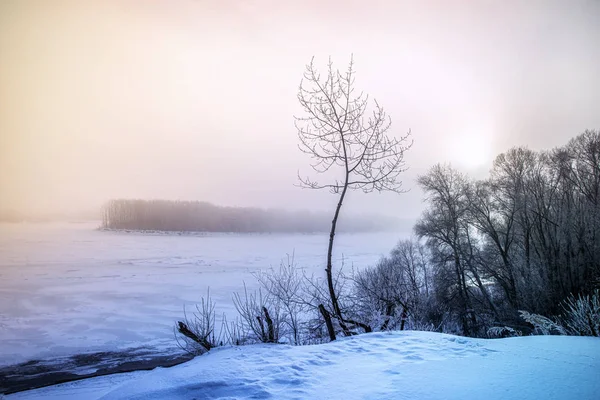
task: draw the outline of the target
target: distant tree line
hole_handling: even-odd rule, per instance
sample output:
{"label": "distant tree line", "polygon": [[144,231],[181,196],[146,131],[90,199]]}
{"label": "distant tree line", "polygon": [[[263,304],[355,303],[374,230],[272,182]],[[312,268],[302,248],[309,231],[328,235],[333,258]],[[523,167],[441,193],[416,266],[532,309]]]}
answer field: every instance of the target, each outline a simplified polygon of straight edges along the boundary
{"label": "distant tree line", "polygon": [[[224,207],[205,202],[191,201],[150,200],[128,199],[115,199],[110,201],[103,207],[101,228],[107,229],[170,231],[197,232],[237,232],[241,233],[260,232],[326,232],[329,228],[328,216],[321,213],[306,211],[293,211],[240,207]],[[343,225],[341,229],[348,232],[362,232],[383,230],[397,227],[399,220],[376,216],[366,216],[362,217],[350,217]]]}

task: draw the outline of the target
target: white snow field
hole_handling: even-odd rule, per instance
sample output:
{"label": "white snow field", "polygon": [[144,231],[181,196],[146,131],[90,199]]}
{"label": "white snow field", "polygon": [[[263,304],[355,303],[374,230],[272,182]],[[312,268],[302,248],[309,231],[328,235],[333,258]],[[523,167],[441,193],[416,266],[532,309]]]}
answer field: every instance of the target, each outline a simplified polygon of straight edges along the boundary
{"label": "white snow field", "polygon": [[6,396],[7,400],[30,399],[58,400],[117,399],[319,399],[479,399],[485,400],[506,399],[559,399],[596,400],[600,398],[600,338],[553,336],[522,337],[503,339],[472,339],[436,333],[403,331],[391,333],[375,333],[346,338],[327,344],[299,347],[283,345],[254,345],[242,347],[216,349],[189,362],[170,368],[158,368],[152,371],[113,375],[73,382]]}
{"label": "white snow field", "polygon": [[[244,280],[250,289],[257,285],[251,272],[279,266],[280,260],[295,251],[295,262],[309,272],[322,275],[327,243],[327,235],[277,234],[216,234],[189,236],[104,232],[96,230],[98,223],[24,223],[20,224],[0,224],[0,366],[28,361],[98,351],[114,351],[141,346],[166,350],[176,347],[173,330],[174,322],[183,316],[183,306],[197,304],[210,286],[212,298],[217,302],[217,312],[233,315],[232,293],[243,288]],[[374,263],[382,255],[387,254],[402,236],[391,233],[372,234],[338,234],[335,249],[337,257],[345,256],[347,268],[353,263],[358,268]]]}

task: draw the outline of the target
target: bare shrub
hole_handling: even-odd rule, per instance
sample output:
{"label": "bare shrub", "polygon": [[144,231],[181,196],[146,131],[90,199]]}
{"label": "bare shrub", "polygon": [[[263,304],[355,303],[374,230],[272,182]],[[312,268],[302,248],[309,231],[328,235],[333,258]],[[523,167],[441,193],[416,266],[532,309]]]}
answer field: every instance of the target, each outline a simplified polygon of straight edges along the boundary
{"label": "bare shrub", "polygon": [[[178,344],[182,349],[189,353],[196,355],[201,355],[222,344],[221,339],[221,330],[217,333],[215,329],[216,323],[215,304],[210,296],[210,290],[207,290],[207,295],[201,299],[200,304],[195,306],[195,310],[189,318],[184,306],[184,321],[178,321],[175,330],[175,337]],[[178,332],[181,336],[177,335]]]}
{"label": "bare shrub", "polygon": [[[359,321],[352,319],[356,314],[356,302],[352,292],[351,278],[345,275],[344,271],[345,261],[342,256],[342,260],[340,268],[335,270],[332,275],[332,282],[335,293],[338,306],[344,315],[348,314],[347,317],[341,320],[336,316],[334,307],[329,300],[328,280],[313,275],[309,276],[304,275],[304,284],[305,290],[303,298],[307,305],[310,312],[309,320],[307,321],[309,333],[307,343],[321,343],[323,339],[328,338],[333,341],[338,334],[349,335],[353,335],[361,332],[370,331],[371,328]],[[322,330],[327,328],[327,333]],[[328,323],[329,318],[331,323]]]}
{"label": "bare shrub", "polygon": [[232,321],[228,321],[225,315],[223,315],[222,331],[222,335],[225,339],[225,342],[230,345],[237,346],[248,344],[248,337],[243,330],[241,321],[239,316],[236,316]]}
{"label": "bare shrub", "polygon": [[[327,288],[324,280],[306,276],[301,268],[295,265],[293,255],[282,261],[278,269],[273,268],[253,274],[261,286],[258,290],[250,292],[245,284],[242,293],[234,293],[232,300],[238,315],[229,320],[223,314],[220,329],[216,332],[215,304],[208,293],[196,307],[196,311],[189,317],[184,307],[184,320],[176,323],[175,334],[180,347],[195,355],[203,354],[219,345],[244,345],[256,343],[285,343],[295,345],[320,344],[327,341],[328,331],[325,320],[319,311],[319,305],[327,303]],[[335,285],[342,293],[346,290],[339,272],[335,278]],[[338,333],[341,329],[334,319]],[[326,315],[331,316],[331,310],[326,310]]]}
{"label": "bare shrub", "polygon": [[381,259],[376,266],[356,272],[353,277],[354,289],[354,295],[356,299],[356,319],[362,319],[367,324],[373,326],[375,330],[388,330],[409,328],[408,324],[417,325],[427,325],[420,320],[425,313],[424,309],[428,304],[426,299],[430,288],[428,268],[424,246],[413,240],[406,240],[398,243],[389,256]]}
{"label": "bare shrub", "polygon": [[521,332],[510,327],[506,326],[495,326],[497,327],[492,327],[487,330],[487,334],[489,338],[503,338],[521,336],[522,334]]}
{"label": "bare shrub", "polygon": [[519,309],[519,313],[522,319],[535,327],[534,332],[543,335],[551,335],[555,334],[562,335],[566,335],[567,331],[559,324],[542,315],[530,313]]}
{"label": "bare shrub", "polygon": [[271,299],[268,295],[263,297],[261,289],[253,293],[249,293],[244,283],[244,287],[243,298],[238,292],[234,293],[233,300],[234,305],[240,317],[238,329],[242,335],[244,343],[260,342],[261,343],[278,343],[280,339],[280,335],[282,323],[281,313],[278,304]]}
{"label": "bare shrub", "polygon": [[276,309],[280,310],[281,324],[280,337],[289,343],[296,345],[302,344],[302,337],[306,328],[306,320],[302,317],[309,312],[310,303],[305,299],[306,287],[306,283],[301,271],[294,263],[294,256],[288,256],[286,263],[282,260],[278,270],[272,268],[267,271],[263,271],[253,274],[267,294],[272,304],[274,304]]}
{"label": "bare shrub", "polygon": [[587,336],[600,336],[600,291],[596,289],[592,295],[580,296],[576,297],[572,295],[568,297],[563,304],[564,313],[563,317],[563,322],[566,327],[568,333],[572,335]]}
{"label": "bare shrub", "polygon": [[[328,294],[325,280],[321,278],[316,278],[313,273],[312,277],[304,276],[305,288],[305,300],[309,307],[309,314],[306,322],[307,328],[307,335],[303,340],[305,344],[319,344],[335,340],[336,336],[343,331],[338,320],[333,318],[333,312],[331,304],[328,300]],[[341,269],[336,272],[333,282],[336,293],[342,294],[341,284],[339,283],[343,281],[342,276]],[[345,303],[342,309],[346,309]]]}
{"label": "bare shrub", "polygon": [[355,286],[355,292],[357,300],[357,315],[371,325],[377,327],[377,330],[382,330],[395,329],[398,325],[398,309],[400,308],[406,314],[408,307],[406,299],[406,286],[396,265],[387,258],[382,258],[375,267],[362,270],[356,273],[354,278]]}

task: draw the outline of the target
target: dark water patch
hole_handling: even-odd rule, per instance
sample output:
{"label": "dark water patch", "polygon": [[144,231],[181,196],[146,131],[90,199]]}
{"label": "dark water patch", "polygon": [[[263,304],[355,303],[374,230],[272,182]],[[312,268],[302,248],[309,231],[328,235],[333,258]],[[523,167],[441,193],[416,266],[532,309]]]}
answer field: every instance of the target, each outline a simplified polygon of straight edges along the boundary
{"label": "dark water patch", "polygon": [[34,360],[4,367],[0,367],[0,394],[9,394],[77,380],[106,375],[144,370],[149,370],[159,367],[171,367],[193,359],[189,354],[178,352],[163,353],[144,347],[116,352],[99,352],[82,354],[45,360]]}

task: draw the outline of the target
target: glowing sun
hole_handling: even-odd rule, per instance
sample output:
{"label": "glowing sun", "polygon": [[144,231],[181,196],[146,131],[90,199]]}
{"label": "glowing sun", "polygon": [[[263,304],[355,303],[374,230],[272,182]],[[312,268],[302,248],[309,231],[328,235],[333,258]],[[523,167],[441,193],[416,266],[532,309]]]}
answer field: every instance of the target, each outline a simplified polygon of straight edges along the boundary
{"label": "glowing sun", "polygon": [[487,164],[491,164],[493,160],[491,137],[483,132],[472,131],[459,134],[452,138],[449,146],[450,158],[455,162],[467,168],[472,169],[478,168]]}

